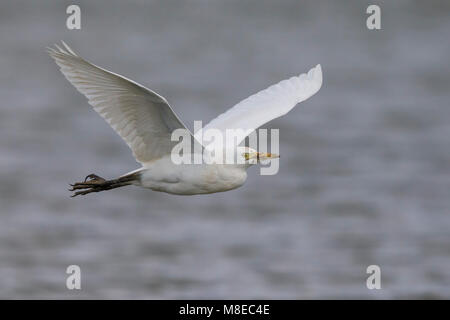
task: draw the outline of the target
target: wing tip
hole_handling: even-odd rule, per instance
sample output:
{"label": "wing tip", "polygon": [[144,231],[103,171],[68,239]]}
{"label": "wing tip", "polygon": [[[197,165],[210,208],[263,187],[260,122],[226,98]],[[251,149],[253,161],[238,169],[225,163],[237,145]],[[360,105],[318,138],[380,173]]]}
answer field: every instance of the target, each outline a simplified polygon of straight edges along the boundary
{"label": "wing tip", "polygon": [[48,53],[51,57],[55,58],[62,55],[67,56],[78,57],[78,55],[62,40],[61,39],[62,48],[60,44],[55,44],[52,46],[46,47],[46,49]]}

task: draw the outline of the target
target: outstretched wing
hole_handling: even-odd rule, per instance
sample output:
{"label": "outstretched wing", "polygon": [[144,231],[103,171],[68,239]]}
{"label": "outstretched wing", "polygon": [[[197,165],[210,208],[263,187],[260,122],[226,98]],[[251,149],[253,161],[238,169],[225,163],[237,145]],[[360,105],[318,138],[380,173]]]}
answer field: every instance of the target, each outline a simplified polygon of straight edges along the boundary
{"label": "outstretched wing", "polygon": [[[225,137],[227,129],[234,129],[237,137],[237,141],[227,141],[225,147],[233,147],[229,144],[239,143],[243,141],[250,133],[262,125],[287,113],[299,103],[307,99],[316,93],[321,88],[322,82],[322,73],[321,66],[317,65],[308,72],[292,78],[283,81],[257,93],[242,101],[224,113],[215,118],[202,129],[204,135],[208,129],[219,129]],[[200,131],[195,134],[196,139],[201,139]]]}
{"label": "outstretched wing", "polygon": [[131,149],[136,160],[142,164],[150,162],[169,154],[177,141],[170,141],[173,130],[181,128],[189,132],[172,110],[165,98],[133,81],[94,65],[81,58],[63,42],[64,49],[57,45],[53,48],[48,48],[48,52],[58,65],[65,76],[76,88],[80,92],[86,96],[96,112],[100,114],[108,123],[125,141]]}

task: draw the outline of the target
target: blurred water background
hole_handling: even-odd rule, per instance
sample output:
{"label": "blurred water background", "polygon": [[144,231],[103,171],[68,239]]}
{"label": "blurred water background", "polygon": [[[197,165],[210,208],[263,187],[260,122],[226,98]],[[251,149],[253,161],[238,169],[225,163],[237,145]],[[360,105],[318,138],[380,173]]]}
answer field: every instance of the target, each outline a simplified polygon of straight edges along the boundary
{"label": "blurred water background", "polygon": [[[450,298],[450,67],[449,63],[450,5],[448,1],[161,1],[77,1],[82,11],[82,30],[69,32],[65,26],[67,1],[29,1],[19,0],[0,3],[0,182],[0,298],[288,298],[354,298],[373,299],[396,298]],[[256,167],[250,169],[247,184],[234,191],[204,196],[176,196],[130,187],[83,197],[69,198],[68,185],[93,172],[110,179],[138,167],[128,148],[64,78],[45,51],[45,47],[64,39],[81,55],[96,64],[132,79],[164,95],[190,129],[194,120],[208,121],[251,94],[321,63],[325,82],[320,92],[285,116],[264,127],[280,129],[281,158],[279,174],[261,177]],[[82,291],[68,291],[65,286],[67,265],[80,265],[82,273]],[[368,4],[379,4],[382,11],[382,31],[370,31],[365,27]],[[382,290],[366,289],[366,267],[373,264],[381,266]]]}

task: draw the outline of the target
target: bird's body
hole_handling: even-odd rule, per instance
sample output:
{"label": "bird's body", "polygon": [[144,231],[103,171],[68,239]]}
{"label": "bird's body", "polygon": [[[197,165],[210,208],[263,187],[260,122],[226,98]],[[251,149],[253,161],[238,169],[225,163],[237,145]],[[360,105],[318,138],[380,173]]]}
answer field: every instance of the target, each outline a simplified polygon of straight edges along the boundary
{"label": "bird's body", "polygon": [[[135,185],[166,193],[182,195],[206,194],[231,190],[240,187],[247,178],[246,169],[262,160],[278,158],[275,154],[258,152],[250,148],[238,146],[249,134],[265,123],[290,111],[296,104],[309,98],[319,90],[322,84],[322,73],[320,65],[303,74],[280,82],[247,98],[213,120],[193,135],[187,129],[173,111],[165,98],[133,81],[94,65],[81,58],[63,42],[64,49],[56,45],[56,49],[49,47],[49,53],[60,67],[63,74],[80,92],[86,96],[93,107],[125,141],[142,167],[116,179],[106,180],[93,174],[86,177],[85,181],[73,184],[71,191],[75,191],[73,196],[108,190],[128,185]],[[213,150],[223,150],[225,155],[231,150],[236,156],[236,163],[228,162],[176,163],[172,158],[177,142],[171,138],[175,130],[184,130],[188,140],[192,141],[195,150],[201,150],[203,158],[212,159]],[[204,143],[203,132],[213,129],[223,134],[229,130],[235,130],[238,134],[231,145],[226,142]]]}
{"label": "bird's body", "polygon": [[148,165],[140,170],[140,179],[135,182],[136,185],[156,191],[160,191],[172,194],[183,195],[206,194],[231,190],[239,187],[244,184],[247,177],[246,169],[248,165],[242,164],[208,164],[204,163],[200,164],[182,164],[176,165],[171,161],[170,156],[166,156]]}

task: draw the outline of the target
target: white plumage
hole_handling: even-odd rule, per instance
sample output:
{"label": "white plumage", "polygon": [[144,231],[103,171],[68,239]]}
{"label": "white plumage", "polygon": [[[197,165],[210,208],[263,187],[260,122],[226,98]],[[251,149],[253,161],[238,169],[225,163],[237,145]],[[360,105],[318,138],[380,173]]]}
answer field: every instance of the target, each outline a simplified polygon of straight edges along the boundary
{"label": "white plumage", "polygon": [[[131,184],[137,185],[155,190],[176,194],[200,194],[224,191],[240,187],[246,181],[246,169],[261,159],[270,159],[278,156],[268,153],[263,154],[247,148],[237,147],[237,157],[246,157],[242,164],[186,164],[176,165],[171,160],[171,152],[177,141],[171,141],[171,133],[177,129],[187,129],[173,111],[165,98],[133,81],[94,65],[81,58],[63,42],[64,47],[48,48],[49,53],[58,65],[65,76],[80,92],[86,96],[93,107],[124,140],[131,149],[136,160],[142,164],[142,168],[133,171],[117,179],[107,180],[90,174],[84,182],[75,183],[72,190],[80,190],[73,195],[78,195],[107,190]],[[224,134],[226,129],[243,129],[238,138],[238,145],[249,134],[260,126],[287,113],[297,104],[309,98],[319,90],[322,84],[322,67],[318,65],[307,73],[280,82],[247,98],[213,120],[203,128],[203,132],[209,129],[217,129]],[[202,141],[200,132],[196,132],[193,142]],[[224,148],[236,147],[228,145]]]}
{"label": "white plumage", "polygon": [[201,130],[205,131],[211,129],[218,129],[225,134],[225,130],[230,129],[243,129],[236,141],[238,145],[253,131],[262,125],[287,113],[299,103],[307,99],[316,93],[320,88],[322,84],[322,73],[321,66],[318,65],[306,74],[305,73],[280,82],[247,98],[214,119]]}

